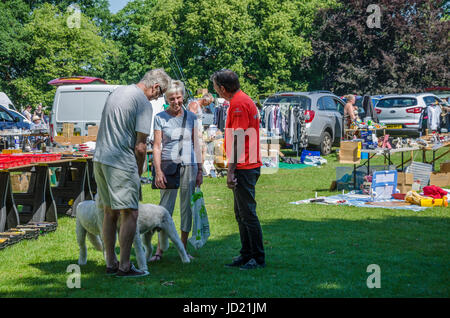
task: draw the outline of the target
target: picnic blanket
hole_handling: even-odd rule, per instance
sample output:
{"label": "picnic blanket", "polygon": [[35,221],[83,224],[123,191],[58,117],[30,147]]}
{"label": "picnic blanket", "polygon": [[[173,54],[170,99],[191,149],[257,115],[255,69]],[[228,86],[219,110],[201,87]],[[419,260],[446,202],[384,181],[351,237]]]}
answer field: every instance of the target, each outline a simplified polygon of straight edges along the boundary
{"label": "picnic blanket", "polygon": [[310,165],[302,164],[301,163],[297,164],[291,164],[283,162],[280,162],[279,164],[279,168],[282,169],[300,169],[308,167],[312,167]]}
{"label": "picnic blanket", "polygon": [[[408,205],[405,201],[393,199],[383,200],[378,200],[372,203],[370,196],[366,195],[356,194],[341,194],[327,197],[321,197],[297,201],[295,202],[290,202],[290,204],[295,204],[295,205],[315,203],[315,204],[336,205],[351,206],[367,208],[374,208],[397,209],[404,209],[413,211],[418,212],[427,209],[427,207],[422,207],[415,205]],[[317,202],[311,202],[311,200],[315,201]]]}

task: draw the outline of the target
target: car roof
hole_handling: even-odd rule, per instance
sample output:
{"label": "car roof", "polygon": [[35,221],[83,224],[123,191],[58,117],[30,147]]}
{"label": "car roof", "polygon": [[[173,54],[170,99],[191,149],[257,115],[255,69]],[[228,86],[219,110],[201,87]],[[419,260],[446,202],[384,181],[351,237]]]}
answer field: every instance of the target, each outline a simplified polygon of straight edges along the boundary
{"label": "car roof", "polygon": [[292,91],[286,91],[284,92],[278,92],[268,97],[279,96],[287,95],[298,96],[302,96],[311,97],[312,95],[317,96],[328,96],[333,95],[331,96],[339,97],[333,93],[329,91],[308,91],[304,92]]}
{"label": "car roof", "polygon": [[410,94],[391,94],[383,96],[381,99],[396,98],[400,98],[405,97],[414,98],[424,96],[435,96],[435,94],[431,93],[414,93]]}

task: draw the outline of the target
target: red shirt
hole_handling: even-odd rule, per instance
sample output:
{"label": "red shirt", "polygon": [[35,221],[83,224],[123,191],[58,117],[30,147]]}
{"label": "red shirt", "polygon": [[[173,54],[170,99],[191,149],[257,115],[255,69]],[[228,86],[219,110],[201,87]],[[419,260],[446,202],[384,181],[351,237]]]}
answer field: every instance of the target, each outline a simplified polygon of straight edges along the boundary
{"label": "red shirt", "polygon": [[254,169],[262,166],[260,151],[260,139],[259,130],[260,122],[258,109],[249,96],[240,90],[233,97],[230,101],[230,106],[228,110],[225,131],[225,146],[228,162],[234,162],[233,155],[233,144],[234,136],[237,135],[237,154],[238,152],[236,169]]}

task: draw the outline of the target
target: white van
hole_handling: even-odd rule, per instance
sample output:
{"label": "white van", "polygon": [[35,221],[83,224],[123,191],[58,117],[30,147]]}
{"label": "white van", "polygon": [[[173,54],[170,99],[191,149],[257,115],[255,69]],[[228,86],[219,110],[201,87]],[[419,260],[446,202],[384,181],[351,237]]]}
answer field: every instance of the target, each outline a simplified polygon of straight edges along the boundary
{"label": "white van", "polygon": [[[55,136],[62,133],[63,129],[63,123],[74,123],[74,130],[75,135],[86,136],[88,132],[88,127],[96,125],[99,126],[102,113],[106,100],[112,91],[121,85],[86,84],[84,85],[63,85],[58,87],[55,94],[51,115],[50,126],[51,136]],[[152,101],[153,111],[153,116],[162,109],[164,102],[164,98],[162,97],[155,101]]]}

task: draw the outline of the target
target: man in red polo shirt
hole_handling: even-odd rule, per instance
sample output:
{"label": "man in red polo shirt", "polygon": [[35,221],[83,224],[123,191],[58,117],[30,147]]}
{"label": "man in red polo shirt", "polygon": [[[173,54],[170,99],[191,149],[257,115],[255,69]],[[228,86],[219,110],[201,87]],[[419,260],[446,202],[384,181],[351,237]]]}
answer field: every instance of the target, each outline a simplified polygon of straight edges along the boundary
{"label": "man in red polo shirt", "polygon": [[261,166],[259,128],[260,120],[257,108],[249,96],[240,90],[240,84],[237,74],[230,70],[221,70],[213,74],[211,78],[214,88],[220,97],[230,101],[225,128],[225,146],[228,162],[227,187],[234,190],[234,210],[239,229],[242,246],[239,257],[234,258],[232,263],[225,266],[232,267],[239,267],[244,270],[265,267],[265,255],[264,251],[261,226],[256,213],[255,186],[260,175]]}

